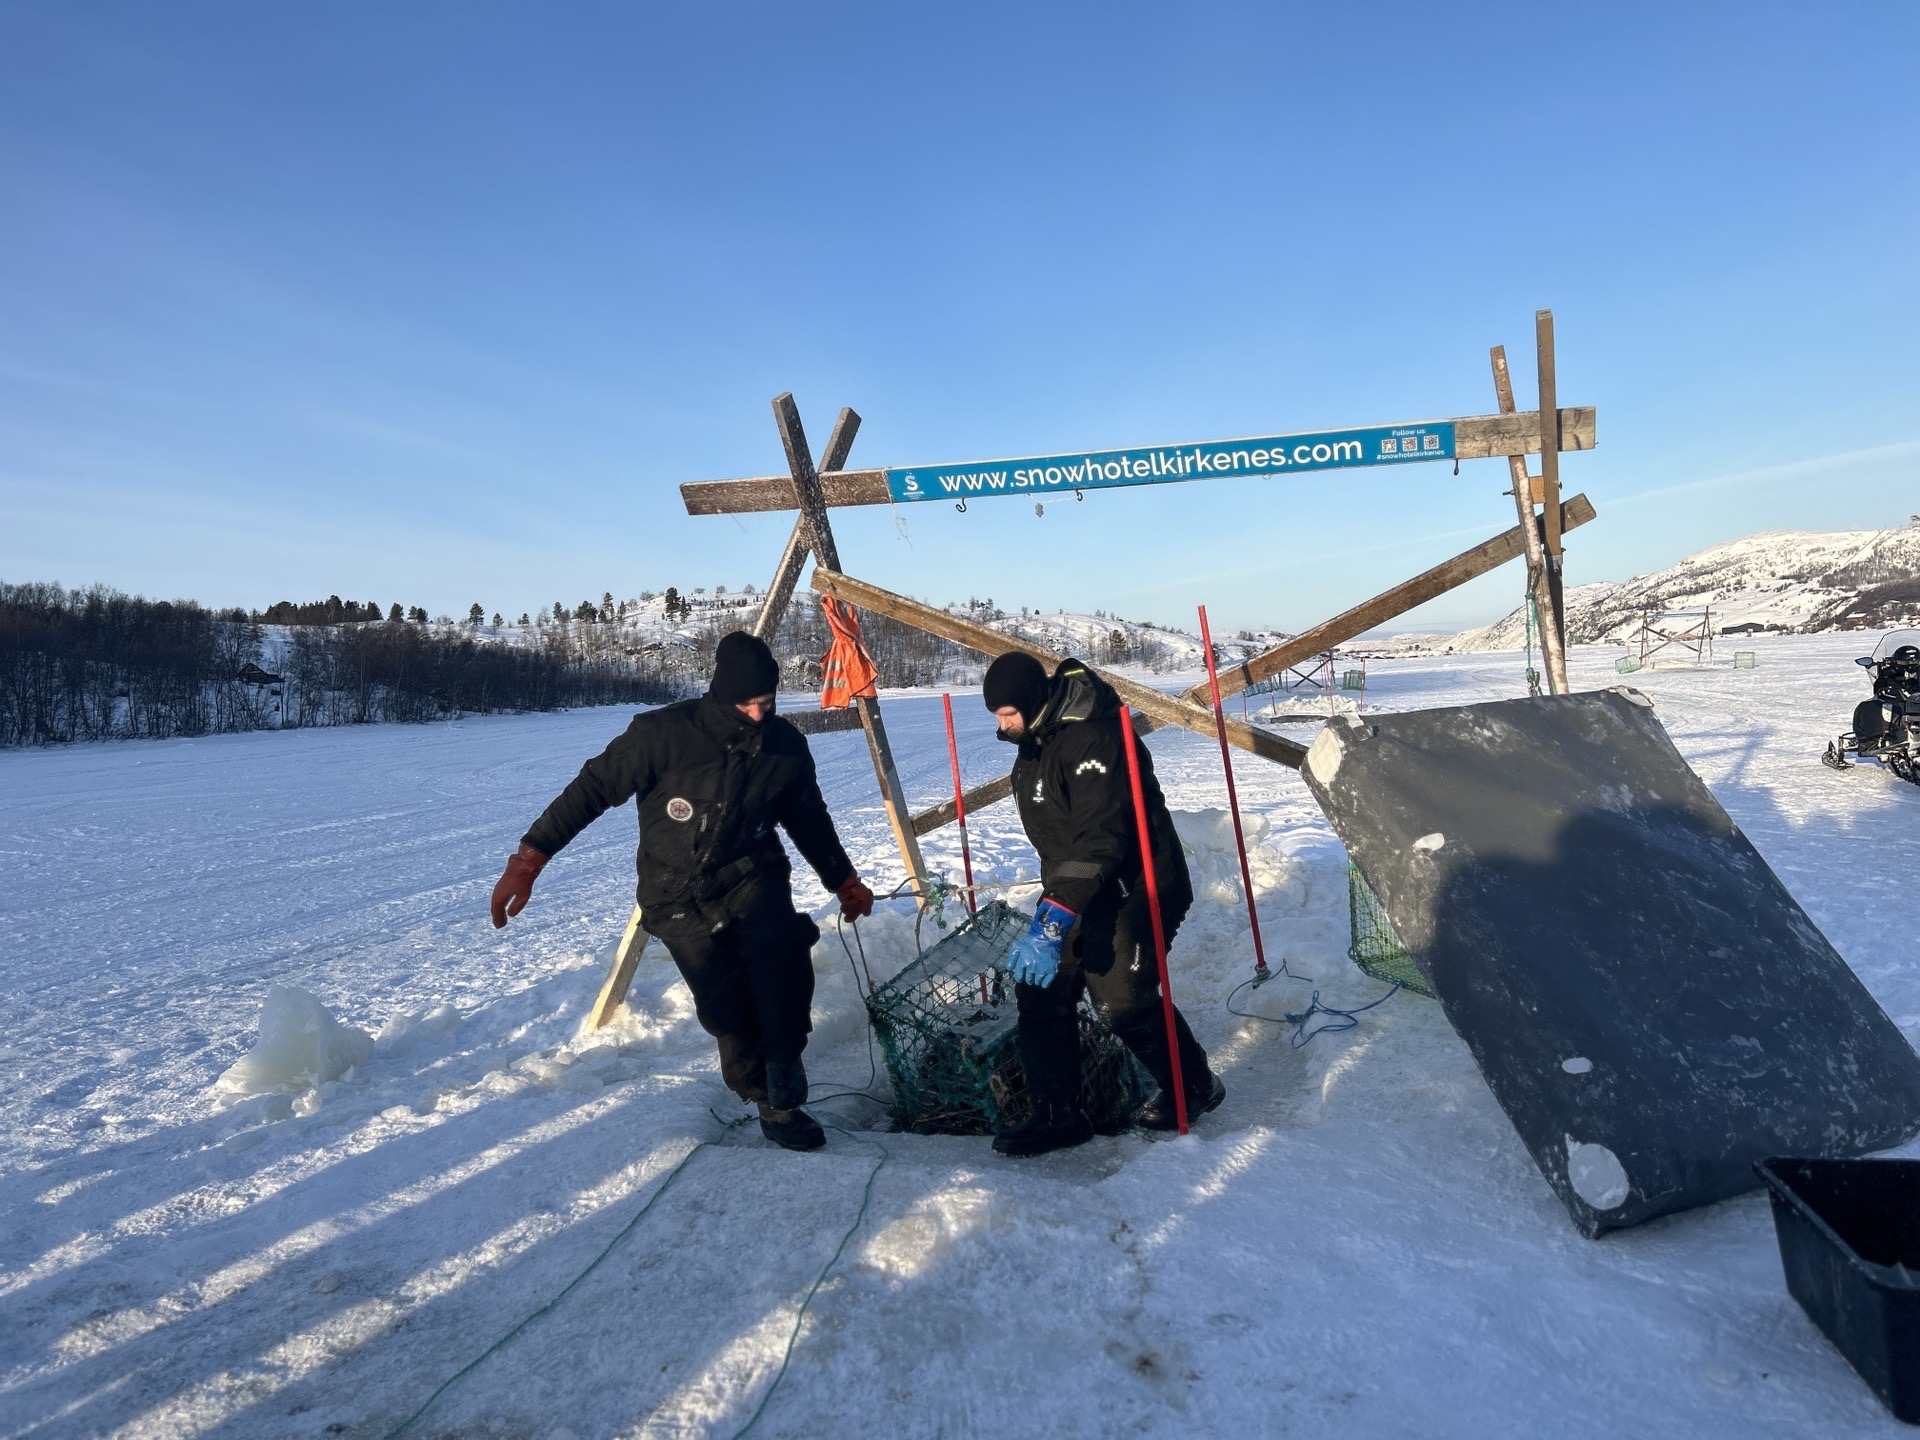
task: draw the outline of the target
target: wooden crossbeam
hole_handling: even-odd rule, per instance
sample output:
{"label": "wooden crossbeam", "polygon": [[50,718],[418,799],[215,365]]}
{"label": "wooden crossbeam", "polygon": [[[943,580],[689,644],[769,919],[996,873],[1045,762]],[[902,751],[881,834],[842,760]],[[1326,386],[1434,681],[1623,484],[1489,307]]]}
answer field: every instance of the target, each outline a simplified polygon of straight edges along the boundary
{"label": "wooden crossbeam", "polygon": [[[1014,652],[1027,653],[1044,662],[1058,662],[1063,656],[1012,636],[822,567],[815,570],[811,579],[812,588],[861,609],[889,616],[913,627],[993,656]],[[1161,724],[1177,725],[1211,737],[1217,733],[1211,710],[1184,698],[1169,695],[1095,667],[1088,666],[1114,689],[1123,702]],[[1227,720],[1228,743],[1297,770],[1303,761],[1307,748],[1242,721]]]}
{"label": "wooden crossbeam", "polygon": [[[1317,654],[1344,642],[1500,566],[1524,552],[1525,534],[1518,525],[1243,663],[1218,672],[1223,698],[1240,692]],[[969,791],[963,798],[969,815],[1011,795],[1011,778],[1005,775]],[[954,821],[955,808],[950,800],[913,817],[914,833],[924,835]],[[1575,529],[1595,518],[1595,510],[1583,494],[1576,494],[1561,507],[1563,529]],[[1207,696],[1206,686],[1195,685],[1179,698],[1197,704]],[[1044,658],[1047,652],[1024,646],[1019,647]],[[1146,728],[1157,728],[1161,722],[1155,716]]]}
{"label": "wooden crossbeam", "polygon": [[[695,515],[795,510],[791,477],[780,475],[739,479],[682,483],[680,488],[687,513]],[[1456,458],[1472,459],[1539,452],[1543,429],[1538,411],[1464,417],[1445,422],[1454,425]],[[884,469],[840,470],[823,466],[818,477],[827,507],[890,504]],[[1593,407],[1559,408],[1557,433],[1561,450],[1584,450],[1594,448],[1597,416]]]}

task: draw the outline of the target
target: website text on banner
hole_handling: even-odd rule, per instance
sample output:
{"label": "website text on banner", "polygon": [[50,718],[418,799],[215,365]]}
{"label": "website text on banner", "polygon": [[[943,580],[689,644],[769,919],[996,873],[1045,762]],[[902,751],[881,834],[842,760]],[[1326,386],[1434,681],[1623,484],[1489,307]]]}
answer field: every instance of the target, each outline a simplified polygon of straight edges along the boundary
{"label": "website text on banner", "polygon": [[1273,475],[1298,471],[1454,459],[1455,429],[1450,421],[1421,424],[1124,449],[958,464],[889,469],[884,472],[889,494],[895,502],[950,499],[1004,493],[1028,493],[1169,483],[1204,478]]}

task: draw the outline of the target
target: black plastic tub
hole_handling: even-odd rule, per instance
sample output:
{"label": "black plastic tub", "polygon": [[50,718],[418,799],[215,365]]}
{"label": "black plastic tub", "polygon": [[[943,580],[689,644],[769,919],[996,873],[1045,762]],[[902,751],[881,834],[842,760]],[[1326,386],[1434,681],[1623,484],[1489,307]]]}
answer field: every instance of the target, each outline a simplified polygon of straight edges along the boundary
{"label": "black plastic tub", "polygon": [[1788,1291],[1899,1421],[1920,1425],[1920,1160],[1774,1158],[1754,1167],[1768,1187]]}

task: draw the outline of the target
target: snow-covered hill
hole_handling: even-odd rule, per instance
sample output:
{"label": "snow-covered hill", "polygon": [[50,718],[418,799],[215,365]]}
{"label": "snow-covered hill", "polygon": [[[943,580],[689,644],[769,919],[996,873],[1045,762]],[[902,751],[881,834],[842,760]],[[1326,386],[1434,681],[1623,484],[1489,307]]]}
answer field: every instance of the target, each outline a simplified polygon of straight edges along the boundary
{"label": "snow-covered hill", "polygon": [[[590,657],[613,652],[635,655],[679,648],[696,655],[710,654],[714,639],[728,630],[750,626],[764,599],[757,591],[716,589],[687,595],[644,591],[637,597],[605,607],[592,622],[575,613],[562,620],[548,611],[527,625],[480,626],[479,635],[520,643],[562,644]],[[1103,663],[1130,665],[1157,672],[1195,670],[1204,664],[1198,635],[1100,613],[1004,611],[988,599],[944,606],[952,613],[1054,651]],[[1285,632],[1244,630],[1216,637],[1217,651],[1227,663],[1272,647]],[[824,650],[824,633],[818,625],[804,626],[790,622],[775,645],[785,661]],[[958,645],[950,647],[955,678],[967,677],[984,665],[982,658]],[[795,596],[789,614],[817,619],[817,597],[805,591]]]}
{"label": "snow-covered hill", "polygon": [[[1920,525],[1897,530],[1832,532],[1768,531],[1704,549],[1667,569],[1618,582],[1581,584],[1566,591],[1566,632],[1571,643],[1625,642],[1638,628],[1646,612],[1710,609],[1713,632],[1754,625],[1771,632],[1806,634],[1852,629],[1884,629],[1920,621]],[[1523,613],[1518,609],[1491,626],[1463,632],[1437,648],[1457,652],[1519,649],[1524,642]]]}

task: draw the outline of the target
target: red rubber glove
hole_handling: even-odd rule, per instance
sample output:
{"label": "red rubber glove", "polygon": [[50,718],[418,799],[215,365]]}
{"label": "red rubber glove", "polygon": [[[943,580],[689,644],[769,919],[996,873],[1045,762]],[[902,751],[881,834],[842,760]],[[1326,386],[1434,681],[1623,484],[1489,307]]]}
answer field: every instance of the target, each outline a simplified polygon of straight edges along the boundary
{"label": "red rubber glove", "polygon": [[518,915],[530,901],[535,879],[550,857],[522,841],[517,851],[508,861],[504,872],[494,888],[491,899],[491,915],[494,928],[505,927],[508,917]]}
{"label": "red rubber glove", "polygon": [[842,918],[850,920],[871,917],[875,901],[874,893],[860,880],[856,871],[852,873],[837,887],[836,894],[842,905]]}

